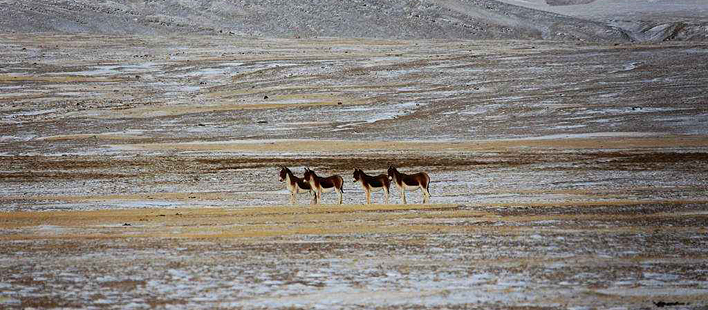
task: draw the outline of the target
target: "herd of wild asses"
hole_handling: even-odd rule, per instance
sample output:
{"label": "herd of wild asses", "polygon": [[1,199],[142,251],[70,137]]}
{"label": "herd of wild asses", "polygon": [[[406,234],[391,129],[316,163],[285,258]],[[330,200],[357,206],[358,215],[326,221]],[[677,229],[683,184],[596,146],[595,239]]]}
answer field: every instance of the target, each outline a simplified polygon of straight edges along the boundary
{"label": "herd of wild asses", "polygon": [[[367,175],[362,169],[355,169],[353,173],[353,182],[359,182],[364,190],[367,204],[371,204],[371,192],[376,191],[383,190],[386,205],[389,203],[389,196],[391,181],[398,187],[401,197],[402,203],[406,203],[405,190],[413,191],[420,189],[423,194],[423,203],[428,203],[430,197],[429,188],[430,178],[427,173],[423,172],[412,174],[405,174],[398,171],[394,166],[388,168],[387,174],[380,174],[375,176]],[[310,193],[313,197],[312,204],[319,204],[321,201],[321,196],[323,192],[325,193],[333,191],[337,192],[339,199],[339,204],[343,204],[343,189],[344,181],[342,177],[338,175],[334,175],[327,177],[320,177],[312,170],[305,168],[305,172],[302,178],[295,176],[289,168],[285,167],[280,167],[279,180],[285,182],[286,186],[290,193],[290,204],[296,204],[296,195],[299,193]]]}

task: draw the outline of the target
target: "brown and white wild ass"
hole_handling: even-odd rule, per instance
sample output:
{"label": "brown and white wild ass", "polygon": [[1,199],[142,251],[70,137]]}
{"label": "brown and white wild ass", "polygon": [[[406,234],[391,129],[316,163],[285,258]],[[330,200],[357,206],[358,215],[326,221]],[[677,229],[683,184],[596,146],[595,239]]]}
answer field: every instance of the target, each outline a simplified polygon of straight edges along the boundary
{"label": "brown and white wild ass", "polygon": [[429,188],[430,178],[427,173],[423,172],[418,173],[409,175],[402,173],[398,172],[396,168],[391,165],[388,170],[388,175],[398,188],[401,194],[401,198],[404,204],[407,204],[406,200],[405,191],[406,189],[414,191],[420,188],[423,193],[423,203],[428,203],[430,197]]}
{"label": "brown and white wild ass", "polygon": [[382,174],[375,176],[371,176],[366,174],[360,169],[355,169],[353,173],[354,182],[359,182],[362,186],[365,192],[366,196],[366,200],[367,204],[371,204],[371,192],[382,190],[384,191],[385,203],[388,204],[389,202],[389,195],[390,181],[388,175]]}
{"label": "brown and white wild ass", "polygon": [[315,172],[307,168],[303,177],[309,183],[311,187],[316,193],[316,203],[319,204],[321,203],[321,193],[326,192],[336,191],[339,196],[339,204],[343,204],[343,186],[344,182],[342,177],[338,175],[329,176],[324,178],[317,176]]}
{"label": "brown and white wild ass", "polygon": [[296,202],[296,194],[305,192],[309,193],[314,196],[311,204],[316,204],[317,197],[311,187],[309,183],[302,178],[296,177],[287,167],[281,166],[279,174],[279,182],[285,182],[287,188],[290,192],[290,203],[294,205]]}

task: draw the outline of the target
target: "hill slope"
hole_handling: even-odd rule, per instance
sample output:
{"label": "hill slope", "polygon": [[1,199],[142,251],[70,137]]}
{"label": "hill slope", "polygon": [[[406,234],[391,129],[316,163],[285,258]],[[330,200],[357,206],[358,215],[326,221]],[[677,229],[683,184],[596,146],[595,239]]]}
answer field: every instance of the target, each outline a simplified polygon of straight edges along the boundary
{"label": "hill slope", "polygon": [[249,36],[282,37],[358,37],[400,39],[424,38],[496,39],[540,39],[606,41],[623,41],[631,39],[619,28],[602,23],[489,0],[365,1],[339,1],[323,0],[301,1],[272,0],[260,1],[195,0],[135,1],[53,0],[22,0],[0,2],[0,32],[52,32],[118,34],[212,33],[220,33]]}
{"label": "hill slope", "polygon": [[581,0],[499,0],[506,3],[540,11],[545,11],[567,16],[590,20],[621,28],[633,41],[642,42],[659,42],[671,40],[708,40],[708,2],[704,0],[687,0],[665,1],[643,0],[605,0],[601,1]]}

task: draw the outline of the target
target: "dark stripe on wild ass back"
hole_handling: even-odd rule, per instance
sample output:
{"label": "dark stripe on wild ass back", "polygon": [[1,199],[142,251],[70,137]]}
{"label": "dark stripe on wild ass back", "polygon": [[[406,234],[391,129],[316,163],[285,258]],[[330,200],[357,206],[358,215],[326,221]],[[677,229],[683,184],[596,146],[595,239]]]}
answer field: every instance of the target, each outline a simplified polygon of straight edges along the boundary
{"label": "dark stripe on wild ass back", "polygon": [[343,204],[343,180],[341,176],[336,175],[330,176],[325,178],[317,176],[316,173],[308,168],[306,169],[304,177],[305,179],[317,193],[317,203],[319,204],[321,200],[321,196],[322,192],[326,192],[334,190],[338,193],[339,197],[339,204]]}
{"label": "dark stripe on wild ass back", "polygon": [[384,192],[385,203],[388,204],[389,198],[389,191],[390,183],[389,179],[387,175],[382,174],[375,176],[370,176],[365,173],[360,169],[355,169],[353,174],[354,182],[360,182],[364,190],[367,204],[371,204],[371,192],[374,191],[383,190]]}
{"label": "dark stripe on wild ass back", "polygon": [[391,166],[388,170],[388,175],[394,182],[398,188],[401,194],[401,199],[405,205],[406,201],[405,190],[416,190],[420,189],[423,194],[423,203],[429,202],[430,195],[429,191],[429,187],[430,179],[427,173],[423,172],[418,173],[409,175],[399,172],[395,167]]}

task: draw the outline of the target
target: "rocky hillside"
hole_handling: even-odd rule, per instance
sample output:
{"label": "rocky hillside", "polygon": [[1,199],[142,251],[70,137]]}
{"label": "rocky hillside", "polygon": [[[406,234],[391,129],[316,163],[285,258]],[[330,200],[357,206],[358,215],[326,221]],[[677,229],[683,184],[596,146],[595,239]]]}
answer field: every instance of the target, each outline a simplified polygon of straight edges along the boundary
{"label": "rocky hillside", "polygon": [[[325,37],[405,39],[531,39],[576,40],[608,42],[632,41],[703,40],[708,39],[708,24],[692,21],[667,21],[642,19],[593,18],[592,12],[612,12],[612,5],[586,0],[354,0],[347,1],[321,0],[294,1],[282,0],[251,1],[245,0],[152,0],[129,1],[123,0],[0,0],[0,32],[36,33],[40,32],[112,34],[166,34],[175,33],[216,34],[263,37]],[[613,5],[622,7],[625,11],[632,8],[620,2]],[[648,3],[636,4],[650,7]]]}
{"label": "rocky hillside", "polygon": [[554,13],[565,16],[570,16],[581,19],[589,20],[619,28],[634,42],[658,42],[676,40],[684,41],[695,40],[708,40],[708,1],[702,0],[685,0],[667,1],[645,0],[604,0],[600,1],[590,0],[498,0],[509,4],[521,6],[530,9]]}
{"label": "rocky hillside", "polygon": [[491,0],[397,0],[358,0],[344,1],[322,0],[295,1],[281,0],[250,1],[240,0],[145,0],[141,1],[95,0],[30,0],[0,1],[0,32],[49,32],[115,34],[219,33],[243,36],[286,37],[358,37],[398,39],[424,38],[495,39],[500,38],[605,41],[624,41],[630,38],[616,27],[597,22],[522,7]]}

